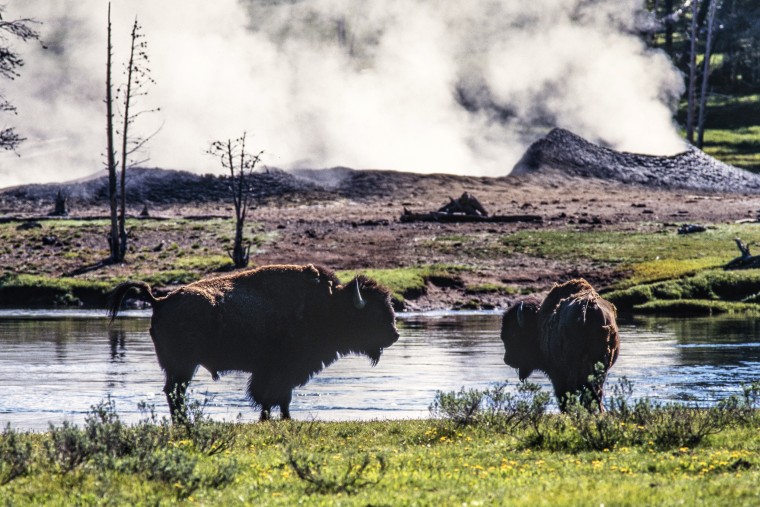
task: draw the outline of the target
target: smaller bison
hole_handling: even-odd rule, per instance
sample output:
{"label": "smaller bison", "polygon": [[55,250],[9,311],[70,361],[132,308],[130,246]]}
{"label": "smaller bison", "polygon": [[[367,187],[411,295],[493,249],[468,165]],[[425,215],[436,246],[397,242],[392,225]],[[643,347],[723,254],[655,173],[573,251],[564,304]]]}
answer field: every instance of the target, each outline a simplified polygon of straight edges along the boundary
{"label": "smaller bison", "polygon": [[361,354],[369,357],[373,365],[380,359],[383,349],[392,345],[399,337],[388,290],[361,275],[343,286],[328,269],[312,266],[274,265],[199,281],[180,288],[164,297],[155,297],[145,282],[124,282],[114,289],[108,311],[114,319],[123,299],[130,292],[153,307],[150,332],[159,363],[165,374],[165,392],[173,421],[185,419],[185,399],[187,386],[200,365],[208,370],[215,381],[225,371],[241,371],[251,373],[248,385],[248,395],[254,405],[261,408],[261,420],[269,419],[271,407],[279,406],[283,419],[290,418],[289,408],[293,389],[307,383],[311,377],[344,355]]}
{"label": "smaller bison", "polygon": [[527,298],[510,307],[503,315],[501,336],[505,349],[504,361],[507,365],[518,369],[520,381],[527,379],[534,370],[545,371],[551,382],[561,410],[566,411],[569,395],[578,395],[586,408],[603,411],[603,387],[608,371],[616,361],[620,347],[615,306],[602,298],[585,279],[575,279],[560,285],[555,284],[543,302],[534,297]]}

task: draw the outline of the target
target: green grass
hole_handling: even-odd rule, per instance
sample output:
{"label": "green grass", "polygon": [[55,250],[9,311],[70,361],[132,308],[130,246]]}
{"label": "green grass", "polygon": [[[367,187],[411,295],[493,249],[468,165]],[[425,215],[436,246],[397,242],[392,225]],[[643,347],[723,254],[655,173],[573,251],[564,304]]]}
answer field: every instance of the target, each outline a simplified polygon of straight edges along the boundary
{"label": "green grass", "polygon": [[175,265],[177,268],[205,272],[218,271],[232,269],[234,266],[229,256],[219,255],[200,256],[195,255],[191,256],[187,256],[176,260]]}
{"label": "green grass", "polygon": [[499,283],[484,283],[482,284],[478,284],[468,285],[465,290],[466,293],[471,295],[480,294],[499,294],[512,295],[517,294],[521,291],[516,287]]}
{"label": "green grass", "polygon": [[[90,266],[98,266],[108,255],[106,237],[108,220],[45,220],[40,222],[41,227],[18,231],[19,222],[0,223],[0,264],[3,268],[0,278],[0,305],[21,306],[79,305],[100,306],[104,304],[108,290],[127,278],[145,281],[156,287],[189,283],[231,268],[232,264],[226,252],[232,242],[224,240],[234,228],[233,220],[215,220],[194,221],[181,219],[163,220],[147,220],[129,219],[127,223],[130,238],[126,261],[124,265],[107,265],[73,276],[69,274]],[[277,233],[250,232],[259,225],[252,221],[245,237],[258,249],[277,239]],[[43,241],[46,236],[55,236],[57,240],[54,245]]]}
{"label": "green grass", "polygon": [[623,287],[648,282],[677,278],[706,269],[721,266],[739,254],[733,239],[739,237],[745,242],[760,242],[760,228],[752,224],[739,225],[720,225],[710,228],[703,233],[680,235],[673,229],[656,232],[605,232],[570,230],[521,231],[503,238],[503,243],[509,251],[543,258],[567,261],[585,261],[601,266],[615,268],[625,275],[618,287]]}
{"label": "green grass", "polygon": [[[760,309],[756,303],[760,301],[760,269],[729,271],[712,269],[704,271],[691,276],[652,283],[644,283],[606,293],[605,297],[624,310],[638,309],[642,308],[646,311],[665,310],[669,304],[675,311],[680,304],[682,309],[687,309],[687,303],[696,309],[695,300],[702,300],[706,308],[712,308],[716,313],[744,311]],[[717,304],[717,302],[748,303],[744,305]]]}
{"label": "green grass", "polygon": [[739,236],[746,241],[760,241],[760,229],[751,225],[742,226],[718,226],[703,233],[682,235],[676,233],[675,228],[655,232],[615,231],[604,232],[567,229],[559,230],[520,231],[504,237],[503,242],[510,252],[516,252],[546,258],[565,260],[586,260],[613,265],[629,266],[639,263],[646,263],[662,259],[683,260],[699,259],[707,257],[729,260],[739,254],[732,238]]}
{"label": "green grass", "polygon": [[[89,417],[84,429],[65,425],[40,434],[22,434],[7,428],[0,438],[0,496],[7,505],[62,505],[83,504],[140,505],[176,504],[189,505],[489,505],[757,505],[760,500],[760,435],[757,431],[757,408],[701,409],[671,407],[645,408],[632,417],[646,417],[652,424],[636,424],[618,410],[604,415],[577,413],[569,415],[542,414],[534,424],[512,426],[507,417],[478,419],[459,425],[448,419],[358,422],[278,421],[255,424],[217,423],[196,415],[188,426],[172,426],[155,418],[131,427],[120,424],[118,416],[102,404]],[[709,431],[689,445],[683,443],[694,435],[696,419],[708,425]],[[523,408],[513,413],[527,415],[532,410]]]}
{"label": "green grass", "polygon": [[105,300],[109,291],[122,280],[117,278],[113,278],[106,280],[98,280],[80,279],[68,277],[52,277],[36,275],[19,274],[0,277],[0,305],[12,305],[24,300],[25,304],[40,305],[47,305],[51,303],[59,305],[102,304]]}
{"label": "green grass", "polygon": [[760,125],[731,130],[727,129],[711,129],[705,131],[703,148],[705,152],[726,163],[760,173]]}
{"label": "green grass", "polygon": [[723,314],[740,314],[746,316],[756,316],[760,315],[760,305],[752,303],[731,302],[707,300],[678,299],[680,300],[654,300],[635,306],[636,313],[645,313],[689,316],[689,317],[718,315]]}
{"label": "green grass", "polygon": [[700,234],[678,235],[674,231],[652,232],[601,232],[568,230],[552,231],[523,231],[505,237],[503,243],[511,251],[546,258],[573,262],[582,261],[595,266],[613,269],[620,278],[604,296],[623,310],[662,313],[684,313],[703,314],[726,313],[757,313],[760,308],[760,270],[724,271],[721,267],[739,254],[733,239],[739,237],[746,242],[759,242],[760,229],[754,224],[738,225],[718,225]]}
{"label": "green grass", "polygon": [[[760,172],[760,94],[741,95],[731,96],[715,94],[709,97],[706,110],[704,142],[703,148],[705,152],[726,163],[755,172]],[[678,120],[681,124],[685,124],[686,110],[686,104],[682,103],[679,109]]]}
{"label": "green grass", "polygon": [[456,274],[464,269],[460,267],[436,265],[414,267],[381,269],[370,269],[358,271],[338,271],[337,276],[344,283],[358,274],[362,274],[372,279],[391,290],[393,298],[402,302],[411,294],[421,294],[425,292],[428,280],[432,277],[444,279],[456,279]]}

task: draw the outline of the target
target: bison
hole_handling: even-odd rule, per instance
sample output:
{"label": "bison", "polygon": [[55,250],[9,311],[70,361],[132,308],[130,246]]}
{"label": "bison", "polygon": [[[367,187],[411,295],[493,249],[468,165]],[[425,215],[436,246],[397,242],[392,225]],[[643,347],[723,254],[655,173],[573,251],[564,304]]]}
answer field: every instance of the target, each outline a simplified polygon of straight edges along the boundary
{"label": "bison", "polygon": [[518,369],[520,381],[527,379],[534,370],[544,371],[550,379],[561,410],[567,410],[568,393],[578,395],[586,408],[603,411],[603,386],[608,371],[617,360],[620,345],[614,305],[601,297],[585,279],[575,279],[560,285],[556,284],[542,302],[534,297],[527,298],[510,307],[503,315],[501,336],[505,349],[504,361],[507,365]]}
{"label": "bison", "polygon": [[187,386],[199,366],[206,368],[215,381],[223,371],[240,371],[251,373],[246,391],[254,406],[261,408],[261,421],[269,418],[272,407],[279,406],[283,419],[288,419],[292,390],[307,383],[311,377],[344,355],[356,353],[368,356],[374,366],[384,350],[399,339],[389,291],[361,275],[342,286],[334,273],[322,267],[285,265],[272,265],[200,281],[184,286],[163,297],[155,297],[147,283],[130,281],[120,284],[112,291],[109,312],[111,319],[115,318],[125,296],[135,290],[136,296],[153,307],[150,332],[159,364],[166,374],[164,387],[172,419],[177,422],[185,417],[185,398]]}

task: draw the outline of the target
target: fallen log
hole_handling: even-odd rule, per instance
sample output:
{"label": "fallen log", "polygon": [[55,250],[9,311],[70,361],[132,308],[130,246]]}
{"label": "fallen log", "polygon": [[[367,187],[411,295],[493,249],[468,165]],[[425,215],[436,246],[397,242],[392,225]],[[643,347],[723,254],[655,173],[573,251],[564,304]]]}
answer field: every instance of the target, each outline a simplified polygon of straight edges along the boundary
{"label": "fallen log", "polygon": [[539,223],[543,221],[542,216],[538,215],[523,214],[511,215],[503,215],[481,216],[438,212],[422,213],[413,213],[405,208],[403,213],[399,219],[400,223],[423,222],[460,223],[469,223],[473,222],[482,223],[500,223],[523,222]]}
{"label": "fallen log", "polygon": [[749,248],[751,243],[743,244],[739,237],[734,239],[741,255],[728,262],[723,268],[727,270],[742,269],[753,269],[760,268],[760,256],[752,255]]}

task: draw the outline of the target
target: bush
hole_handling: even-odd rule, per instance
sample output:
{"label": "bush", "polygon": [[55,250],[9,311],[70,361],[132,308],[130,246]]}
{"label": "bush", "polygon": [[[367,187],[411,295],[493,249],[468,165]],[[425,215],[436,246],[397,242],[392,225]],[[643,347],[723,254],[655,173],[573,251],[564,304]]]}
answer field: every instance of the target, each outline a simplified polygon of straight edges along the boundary
{"label": "bush", "polygon": [[597,451],[610,450],[631,441],[628,428],[632,427],[610,412],[598,413],[590,412],[576,401],[568,405],[567,415],[581,442],[581,450],[593,450]]}
{"label": "bush", "polygon": [[0,442],[0,485],[4,485],[17,478],[28,474],[31,467],[32,449],[31,443],[27,440],[21,439],[17,433],[8,424],[3,432]]}
{"label": "bush", "polygon": [[333,494],[341,493],[354,494],[362,488],[376,484],[383,478],[387,468],[387,463],[383,454],[366,452],[353,452],[328,456],[303,450],[311,447],[312,442],[325,439],[322,435],[323,427],[319,426],[313,421],[302,423],[293,421],[282,425],[274,429],[274,440],[284,446],[285,461],[289,464],[299,479],[307,483],[306,493]]}
{"label": "bush", "polygon": [[65,420],[60,428],[50,425],[50,438],[45,443],[45,448],[48,461],[60,472],[67,473],[72,471],[91,457],[92,450],[92,446],[86,433],[75,425]]}
{"label": "bush", "polygon": [[459,392],[450,392],[446,393],[438,391],[433,402],[429,408],[430,413],[433,417],[440,418],[454,422],[458,426],[466,426],[474,423],[480,414],[480,407],[486,393],[475,389],[465,390],[463,386]]}
{"label": "bush", "polygon": [[347,456],[331,457],[329,465],[325,459],[310,453],[302,453],[289,446],[287,450],[287,459],[289,464],[299,478],[308,483],[307,493],[332,494],[343,493],[352,494],[367,486],[377,484],[382,478],[387,468],[387,464],[384,456],[380,454],[360,453],[356,454],[352,453]]}
{"label": "bush", "polygon": [[238,433],[237,426],[233,424],[224,422],[218,422],[213,420],[205,414],[205,410],[210,400],[206,399],[201,403],[196,401],[188,403],[186,407],[186,415],[182,420],[182,426],[186,431],[188,436],[192,441],[197,450],[211,456],[222,452],[231,448],[235,441]]}
{"label": "bush", "polygon": [[540,386],[527,382],[519,383],[515,394],[508,392],[506,383],[497,384],[491,388],[483,391],[462,389],[458,392],[438,392],[430,409],[432,415],[461,427],[473,424],[489,426],[503,432],[512,433],[519,428],[528,430],[527,440],[537,445],[545,440],[544,421],[552,397],[541,390]]}
{"label": "bush", "polygon": [[709,435],[716,434],[724,429],[726,421],[725,412],[721,408],[709,409],[702,409],[694,405],[667,404],[656,408],[652,413],[652,421],[647,427],[651,439],[660,449],[682,447],[690,447],[701,443],[703,439]]}
{"label": "bush", "polygon": [[175,487],[178,498],[186,498],[201,486],[202,482],[201,477],[195,472],[198,459],[181,449],[168,449],[155,452],[147,456],[145,462],[139,464],[140,468],[146,475],[149,480],[159,481]]}
{"label": "bush", "polygon": [[130,454],[134,448],[134,444],[128,436],[126,427],[120,420],[116,412],[114,402],[109,396],[107,400],[93,406],[85,419],[85,433],[90,447],[89,454],[110,458],[117,458]]}
{"label": "bush", "polygon": [[140,421],[133,427],[128,430],[128,437],[132,443],[133,448],[131,452],[138,457],[143,458],[156,450],[165,448],[169,445],[172,435],[171,426],[165,417],[159,420],[156,415],[154,406],[142,402],[138,404],[138,408],[146,417]]}

